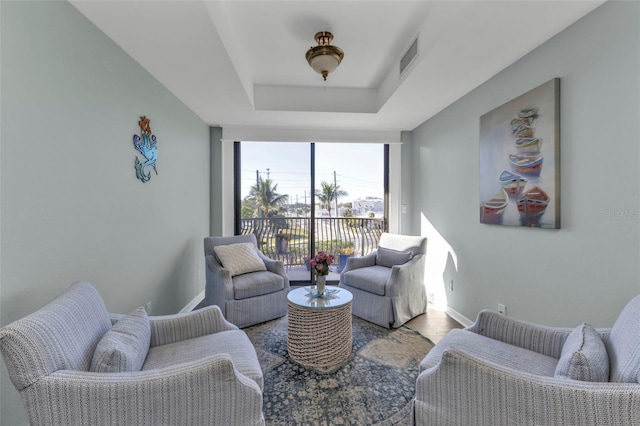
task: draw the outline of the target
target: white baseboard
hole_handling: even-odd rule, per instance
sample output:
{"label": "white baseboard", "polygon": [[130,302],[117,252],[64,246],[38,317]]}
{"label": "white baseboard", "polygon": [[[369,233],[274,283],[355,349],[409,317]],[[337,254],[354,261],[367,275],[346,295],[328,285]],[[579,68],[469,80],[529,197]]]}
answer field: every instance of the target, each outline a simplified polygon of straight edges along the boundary
{"label": "white baseboard", "polygon": [[466,317],[453,309],[451,307],[447,306],[445,313],[465,327],[468,327],[473,324],[474,321],[471,320]]}
{"label": "white baseboard", "polygon": [[204,298],[205,291],[203,290],[202,292],[198,294],[195,298],[184,307],[181,309],[179,313],[183,313],[192,311]]}

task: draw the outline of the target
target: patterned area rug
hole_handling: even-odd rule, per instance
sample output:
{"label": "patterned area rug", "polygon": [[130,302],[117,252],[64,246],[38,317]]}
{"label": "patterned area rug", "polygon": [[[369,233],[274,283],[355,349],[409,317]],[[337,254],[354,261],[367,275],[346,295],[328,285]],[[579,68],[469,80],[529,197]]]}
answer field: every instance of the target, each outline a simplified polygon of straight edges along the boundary
{"label": "patterned area rug", "polygon": [[290,360],[287,353],[287,316],[279,319],[244,329],[256,348],[264,374],[265,387],[263,398],[263,409],[267,425],[411,425],[411,403],[414,393],[419,363],[434,345],[428,339],[405,327],[389,330],[353,316],[353,349],[350,359],[333,374],[321,374],[301,366]]}

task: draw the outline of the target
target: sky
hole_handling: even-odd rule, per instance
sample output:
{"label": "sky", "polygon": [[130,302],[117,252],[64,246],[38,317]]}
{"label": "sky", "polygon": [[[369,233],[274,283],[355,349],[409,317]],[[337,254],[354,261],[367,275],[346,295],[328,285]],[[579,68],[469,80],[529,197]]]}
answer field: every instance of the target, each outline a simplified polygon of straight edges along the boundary
{"label": "sky", "polygon": [[[248,194],[250,187],[256,183],[256,169],[263,179],[270,178],[277,187],[277,193],[290,195],[290,203],[301,202],[310,204],[310,143],[241,142],[241,163],[242,199]],[[340,189],[344,190],[349,194],[339,199],[340,203],[368,197],[383,197],[383,181],[384,171],[383,144],[315,143],[316,171],[316,189],[320,188],[320,181],[333,183],[335,170],[336,182]]]}

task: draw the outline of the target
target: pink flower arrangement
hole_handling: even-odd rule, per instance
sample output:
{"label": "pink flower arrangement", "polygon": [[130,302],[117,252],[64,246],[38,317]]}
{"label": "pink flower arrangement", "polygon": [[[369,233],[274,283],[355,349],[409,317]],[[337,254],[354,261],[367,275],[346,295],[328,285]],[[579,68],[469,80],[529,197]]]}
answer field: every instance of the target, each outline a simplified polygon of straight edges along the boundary
{"label": "pink flower arrangement", "polygon": [[319,251],[316,256],[311,259],[310,264],[312,271],[317,275],[321,276],[325,276],[329,274],[329,266],[334,262],[334,256],[326,253],[323,251]]}

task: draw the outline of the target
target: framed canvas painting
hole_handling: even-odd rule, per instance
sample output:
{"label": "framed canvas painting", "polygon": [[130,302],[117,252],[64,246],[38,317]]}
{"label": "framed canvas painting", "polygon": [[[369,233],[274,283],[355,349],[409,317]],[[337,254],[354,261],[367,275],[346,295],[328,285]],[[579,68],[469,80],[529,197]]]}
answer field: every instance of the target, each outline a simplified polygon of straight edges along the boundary
{"label": "framed canvas painting", "polygon": [[480,117],[480,180],[480,223],[556,229],[560,229],[560,125],[559,118],[560,78],[555,78],[487,113]]}

